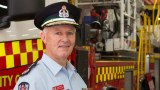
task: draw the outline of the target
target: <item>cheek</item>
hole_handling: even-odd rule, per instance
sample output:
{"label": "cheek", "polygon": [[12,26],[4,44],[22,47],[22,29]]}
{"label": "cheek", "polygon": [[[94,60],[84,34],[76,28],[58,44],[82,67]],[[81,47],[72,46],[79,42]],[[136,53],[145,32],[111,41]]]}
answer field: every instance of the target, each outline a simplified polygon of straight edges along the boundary
{"label": "cheek", "polygon": [[46,45],[53,46],[57,41],[57,39],[53,37],[48,36],[47,38],[46,36]]}
{"label": "cheek", "polygon": [[73,38],[70,40],[73,46],[74,46],[75,42],[75,38]]}

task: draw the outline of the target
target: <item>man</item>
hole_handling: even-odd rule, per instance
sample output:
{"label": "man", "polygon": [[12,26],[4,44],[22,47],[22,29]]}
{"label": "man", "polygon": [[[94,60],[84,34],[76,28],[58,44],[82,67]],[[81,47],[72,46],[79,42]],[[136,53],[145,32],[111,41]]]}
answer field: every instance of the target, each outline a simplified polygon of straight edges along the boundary
{"label": "man", "polygon": [[78,8],[71,4],[64,2],[59,2],[50,5],[46,7],[41,11],[36,16],[34,20],[35,26],[41,30],[40,35],[41,38],[45,45],[46,49],[46,51],[38,62],[30,66],[28,70],[24,72],[17,82],[15,87],[14,90],[21,90],[25,88],[25,90],[81,90],[88,89],[86,85],[78,73],[77,73],[75,68],[68,62],[67,58],[71,53],[74,47],[75,43],[76,31],[76,27],[78,26],[78,22],[80,17],[80,11]]}

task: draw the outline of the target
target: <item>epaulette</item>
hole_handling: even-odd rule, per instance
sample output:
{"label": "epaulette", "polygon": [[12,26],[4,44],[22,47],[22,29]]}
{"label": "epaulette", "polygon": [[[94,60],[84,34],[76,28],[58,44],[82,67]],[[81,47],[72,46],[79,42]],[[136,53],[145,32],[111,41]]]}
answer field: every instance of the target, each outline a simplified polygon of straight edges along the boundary
{"label": "epaulette", "polygon": [[23,76],[28,74],[31,70],[32,69],[37,65],[37,61],[33,63],[27,68],[28,69],[24,71],[20,76]]}

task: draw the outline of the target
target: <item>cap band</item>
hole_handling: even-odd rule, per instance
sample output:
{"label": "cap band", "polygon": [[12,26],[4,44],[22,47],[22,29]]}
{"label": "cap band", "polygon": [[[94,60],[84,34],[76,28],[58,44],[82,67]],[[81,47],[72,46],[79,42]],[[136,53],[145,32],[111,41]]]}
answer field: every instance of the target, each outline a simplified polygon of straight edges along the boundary
{"label": "cap band", "polygon": [[78,25],[76,26],[80,25],[74,22],[62,21],[55,21],[57,22],[52,22],[45,25],[46,26],[59,25],[65,24],[64,25],[66,24],[73,25]]}
{"label": "cap band", "polygon": [[60,21],[65,22],[63,21],[67,22],[71,22],[77,24],[74,19],[68,18],[53,18],[55,19],[51,19],[43,23],[41,26],[42,27],[49,23],[56,22],[62,22]]}

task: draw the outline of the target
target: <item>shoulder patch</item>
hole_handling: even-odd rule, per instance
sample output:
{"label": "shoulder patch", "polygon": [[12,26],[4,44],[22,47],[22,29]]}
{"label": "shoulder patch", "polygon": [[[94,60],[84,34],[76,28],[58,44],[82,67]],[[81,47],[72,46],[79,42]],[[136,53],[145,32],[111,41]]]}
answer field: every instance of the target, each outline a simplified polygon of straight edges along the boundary
{"label": "shoulder patch", "polygon": [[21,82],[18,86],[18,90],[29,90],[29,83],[27,82]]}
{"label": "shoulder patch", "polygon": [[37,61],[33,63],[27,68],[28,69],[24,71],[21,75],[22,76],[27,75],[31,70],[32,69],[37,65]]}

